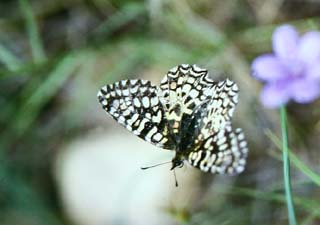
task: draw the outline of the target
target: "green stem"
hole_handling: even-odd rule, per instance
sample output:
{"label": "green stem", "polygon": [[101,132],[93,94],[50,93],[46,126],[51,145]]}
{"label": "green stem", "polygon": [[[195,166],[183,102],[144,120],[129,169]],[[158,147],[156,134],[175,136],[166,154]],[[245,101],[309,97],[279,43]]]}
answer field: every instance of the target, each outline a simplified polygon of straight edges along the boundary
{"label": "green stem", "polygon": [[287,124],[287,119],[286,110],[285,106],[282,106],[280,110],[281,118],[281,124],[282,138],[283,158],[283,169],[284,175],[285,191],[288,210],[289,220],[289,224],[292,225],[296,225],[297,223],[296,224],[295,212],[292,197],[291,187],[290,174],[290,169],[289,152],[288,145]]}
{"label": "green stem", "polygon": [[30,4],[28,0],[19,0],[19,2],[21,9],[26,21],[26,25],[28,33],[30,45],[31,45],[32,55],[35,62],[36,63],[40,63],[46,60],[45,52],[43,48],[40,36],[36,22],[36,19],[34,15]]}

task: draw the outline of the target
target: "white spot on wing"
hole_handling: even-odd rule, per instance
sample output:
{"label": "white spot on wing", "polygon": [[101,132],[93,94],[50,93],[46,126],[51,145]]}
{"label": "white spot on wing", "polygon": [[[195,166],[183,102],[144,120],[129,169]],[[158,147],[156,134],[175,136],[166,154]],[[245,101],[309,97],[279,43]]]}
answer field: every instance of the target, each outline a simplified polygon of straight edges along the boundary
{"label": "white spot on wing", "polygon": [[143,97],[142,102],[143,106],[146,108],[148,108],[150,105],[149,97],[145,97],[147,96]]}

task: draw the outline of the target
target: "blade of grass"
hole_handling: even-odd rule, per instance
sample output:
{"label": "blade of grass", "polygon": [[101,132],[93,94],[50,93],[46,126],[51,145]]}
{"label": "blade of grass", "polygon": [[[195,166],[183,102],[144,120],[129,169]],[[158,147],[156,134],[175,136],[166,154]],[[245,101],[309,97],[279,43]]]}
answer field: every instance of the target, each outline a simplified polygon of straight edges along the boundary
{"label": "blade of grass", "polygon": [[41,109],[57,92],[62,86],[65,82],[72,74],[81,61],[82,57],[80,59],[73,54],[69,54],[61,60],[53,71],[49,74],[47,79],[42,83],[24,103],[19,111],[18,118],[15,120],[17,135],[19,135],[23,133],[35,119]]}
{"label": "blade of grass", "polygon": [[[43,71],[47,71],[48,69],[46,68],[51,68],[56,62],[62,60],[60,59],[64,57],[69,54],[70,54],[70,52],[66,52],[55,56],[53,56],[49,58],[44,62],[40,64],[36,64],[33,62],[26,62],[20,63],[18,68],[16,70],[12,71],[5,69],[0,69],[0,81],[4,78],[16,76],[14,77],[31,77],[35,74],[38,74]],[[89,50],[85,48],[77,50],[77,52],[84,52]]]}
{"label": "blade of grass", "polygon": [[[235,187],[231,189],[230,190],[222,188],[218,190],[224,193],[242,195],[251,197],[261,199],[268,201],[272,201],[281,203],[285,204],[286,203],[286,199],[285,195],[272,192],[261,191],[259,190],[248,188],[239,187]],[[320,206],[318,201],[314,200],[307,199],[302,197],[295,197],[294,202],[297,206],[302,207],[305,211],[310,212],[315,216],[319,217],[320,219]]]}
{"label": "blade of grass", "polygon": [[316,219],[317,215],[315,213],[311,213],[303,220],[305,221],[302,221],[301,225],[310,225],[315,224],[312,222]]}
{"label": "blade of grass", "polygon": [[[205,21],[200,18],[196,17],[186,18],[187,17],[181,18],[177,18],[173,13],[165,15],[164,19],[169,29],[168,34],[176,36],[174,37],[183,40],[181,41],[186,41],[191,42],[196,45],[201,45],[201,47],[209,47],[218,51],[223,51],[227,44],[228,44],[226,39],[223,35],[219,30],[215,29],[209,24]],[[199,35],[200,32],[203,35]]]}
{"label": "blade of grass", "polygon": [[21,65],[20,61],[16,58],[14,54],[13,54],[7,49],[2,45],[0,45],[0,61],[6,66],[9,71],[16,71]]}
{"label": "blade of grass", "polygon": [[123,9],[113,15],[100,25],[98,27],[95,31],[94,29],[94,34],[103,34],[104,38],[109,35],[115,30],[133,20],[145,12],[146,12],[145,6],[143,4],[137,3],[130,3],[132,4],[125,5]]}
{"label": "blade of grass", "polygon": [[61,59],[55,68],[48,76],[46,80],[38,87],[32,92],[31,96],[27,97],[27,98],[8,124],[10,125],[6,130],[1,137],[0,142],[0,147],[5,150],[8,148],[13,137],[18,138],[25,133],[30,126],[36,119],[40,111],[43,107],[57,92],[61,88],[65,82],[72,74],[75,70],[86,58],[87,53],[82,53],[78,55],[70,54]]}
{"label": "blade of grass", "polygon": [[[289,156],[292,163],[295,167],[303,173],[312,181],[319,186],[320,186],[320,175],[311,170],[308,166],[295,155],[289,148]],[[281,141],[276,135],[269,130],[266,130],[266,134],[270,139],[276,146],[279,149],[281,149],[282,142]]]}
{"label": "blade of grass", "polygon": [[294,206],[292,198],[291,182],[290,169],[289,151],[288,144],[287,125],[287,121],[286,110],[285,106],[280,107],[281,123],[282,141],[283,161],[283,169],[284,177],[285,191],[288,210],[289,221],[290,225],[297,225],[296,220]]}
{"label": "blade of grass", "polygon": [[19,4],[24,17],[26,21],[26,26],[29,38],[32,53],[33,59],[35,63],[39,63],[44,62],[46,58],[45,54],[41,40],[32,9],[28,1],[29,0],[19,0]]}

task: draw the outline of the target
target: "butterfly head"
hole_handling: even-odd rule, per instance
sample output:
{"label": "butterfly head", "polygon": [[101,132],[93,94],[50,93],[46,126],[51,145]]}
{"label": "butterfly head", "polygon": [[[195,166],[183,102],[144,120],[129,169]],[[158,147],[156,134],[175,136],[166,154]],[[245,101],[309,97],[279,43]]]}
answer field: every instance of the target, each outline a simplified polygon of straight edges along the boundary
{"label": "butterfly head", "polygon": [[171,170],[173,170],[178,167],[179,168],[183,167],[184,163],[182,159],[181,158],[176,156],[176,158],[175,156],[172,160],[172,165]]}

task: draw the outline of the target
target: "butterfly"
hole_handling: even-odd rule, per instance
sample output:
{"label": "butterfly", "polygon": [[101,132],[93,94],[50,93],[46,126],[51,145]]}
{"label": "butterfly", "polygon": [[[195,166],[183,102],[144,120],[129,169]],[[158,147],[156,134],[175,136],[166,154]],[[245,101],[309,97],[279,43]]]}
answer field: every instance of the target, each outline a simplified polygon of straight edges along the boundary
{"label": "butterfly", "polygon": [[171,162],[172,164],[171,170],[177,167],[183,167],[185,160],[191,165],[205,172],[234,175],[242,172],[245,167],[248,150],[244,134],[241,128],[233,129],[231,121],[238,99],[238,87],[235,82],[228,79],[219,82],[212,80],[209,76],[208,71],[195,65],[182,64],[169,70],[166,76],[162,79],[159,88],[147,80],[124,80],[102,87],[97,96],[104,110],[129,131],[148,142],[164,149],[175,151],[175,155]]}

